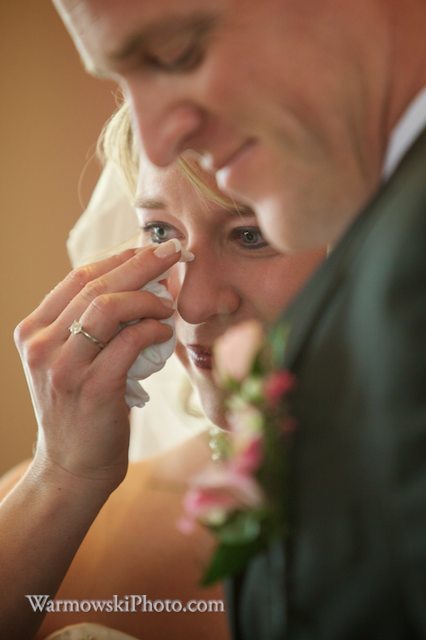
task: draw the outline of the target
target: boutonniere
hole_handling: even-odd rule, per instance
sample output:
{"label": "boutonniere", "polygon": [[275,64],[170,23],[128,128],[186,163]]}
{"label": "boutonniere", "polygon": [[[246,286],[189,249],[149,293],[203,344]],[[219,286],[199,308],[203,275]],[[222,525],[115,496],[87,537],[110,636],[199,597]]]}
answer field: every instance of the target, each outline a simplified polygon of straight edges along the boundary
{"label": "boutonniere", "polygon": [[208,585],[240,571],[254,555],[267,546],[272,539],[286,534],[286,514],[287,456],[295,423],[289,413],[289,396],[295,385],[295,378],[290,371],[281,369],[288,330],[285,324],[277,324],[265,337],[258,322],[249,322],[228,332],[215,352],[215,359],[227,409],[228,431],[213,427],[211,434],[212,461],[209,466],[192,478],[184,499],[184,515],[180,523],[180,530],[190,533],[196,521],[207,527],[217,539],[217,546],[203,579],[203,584]]}

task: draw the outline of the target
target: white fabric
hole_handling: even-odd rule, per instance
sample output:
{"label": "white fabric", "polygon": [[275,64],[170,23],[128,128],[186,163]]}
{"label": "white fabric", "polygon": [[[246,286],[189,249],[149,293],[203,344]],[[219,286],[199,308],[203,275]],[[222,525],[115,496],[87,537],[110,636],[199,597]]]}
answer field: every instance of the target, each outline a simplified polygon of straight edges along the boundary
{"label": "white fabric", "polygon": [[[163,369],[144,380],[143,390],[138,380],[143,378],[139,365],[144,363],[140,359],[134,364],[136,379],[127,380],[126,399],[129,406],[142,405],[150,397],[150,402],[142,408],[134,408],[131,412],[131,433],[129,454],[132,462],[150,456],[175,445],[207,428],[210,424],[204,415],[193,391],[191,401],[196,407],[195,415],[188,415],[183,404],[183,396],[191,394],[191,387],[187,374],[175,355],[172,355]],[[120,172],[114,164],[110,163],[105,168],[97,185],[87,208],[71,231],[66,245],[72,264],[76,266],[100,259],[128,247],[137,246],[139,242],[139,229],[135,212],[130,203],[130,196]],[[165,342],[165,349],[170,350],[171,344]],[[163,354],[163,358],[169,354]]]}
{"label": "white fabric", "polygon": [[[150,397],[144,388],[140,385],[138,381],[143,380],[162,369],[169,357],[173,354],[176,344],[176,337],[173,316],[161,321],[173,329],[173,336],[166,342],[152,345],[148,347],[140,353],[128,372],[125,397],[127,404],[130,408],[135,407],[143,408],[150,398]],[[157,281],[152,281],[143,287],[143,291],[147,291],[159,297],[172,301],[173,299],[166,287]]]}
{"label": "white fabric", "polygon": [[132,427],[129,452],[129,457],[132,462],[154,454],[174,446],[212,426],[203,412],[198,397],[191,384],[185,370],[177,357],[173,355],[166,363],[164,368],[144,381],[144,386],[150,397],[150,401],[143,409],[132,409]]}
{"label": "white fabric", "polygon": [[385,157],[383,171],[383,177],[386,181],[397,167],[400,161],[423,129],[426,125],[426,88],[423,88],[409,105],[393,130],[390,137]]}
{"label": "white fabric", "polygon": [[135,212],[130,202],[130,195],[120,172],[114,164],[108,163],[105,168],[98,182],[86,209],[70,232],[67,242],[67,248],[71,262],[74,266],[92,262],[121,251],[128,247],[138,246],[140,232]]}

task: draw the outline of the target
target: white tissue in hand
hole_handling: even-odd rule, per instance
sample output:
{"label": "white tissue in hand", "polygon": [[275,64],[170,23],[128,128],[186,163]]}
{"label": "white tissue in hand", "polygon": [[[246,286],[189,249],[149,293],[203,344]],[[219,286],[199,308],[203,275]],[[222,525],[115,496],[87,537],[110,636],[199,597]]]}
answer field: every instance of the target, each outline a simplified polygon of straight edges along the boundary
{"label": "white tissue in hand", "polygon": [[[166,342],[149,346],[141,352],[131,367],[128,372],[125,399],[129,407],[143,407],[149,399],[149,396],[139,383],[138,380],[142,380],[162,369],[168,359],[174,351],[176,343],[176,339],[174,327],[174,319],[172,315],[171,317],[161,321],[165,324],[169,325],[173,330],[173,336]],[[147,291],[162,298],[174,300],[166,287],[156,280],[148,283],[142,290]]]}
{"label": "white tissue in hand", "polygon": [[145,391],[141,385],[137,380],[133,380],[127,379],[126,386],[125,400],[129,408],[136,407],[142,408],[150,399],[149,394]]}

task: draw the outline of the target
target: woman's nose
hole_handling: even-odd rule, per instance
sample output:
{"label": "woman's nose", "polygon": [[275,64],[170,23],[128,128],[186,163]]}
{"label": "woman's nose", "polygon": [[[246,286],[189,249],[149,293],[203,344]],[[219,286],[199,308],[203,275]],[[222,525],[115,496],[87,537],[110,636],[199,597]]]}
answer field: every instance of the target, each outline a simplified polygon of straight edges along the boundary
{"label": "woman's nose", "polygon": [[177,309],[183,320],[191,324],[202,324],[214,318],[219,319],[232,315],[240,308],[241,300],[237,290],[227,276],[226,270],[217,259],[212,259],[197,252],[194,261],[190,263],[179,265],[180,273],[180,290],[177,297]]}
{"label": "woman's nose", "polygon": [[202,109],[189,100],[185,101],[167,92],[144,91],[143,87],[128,85],[126,93],[127,98],[130,102],[134,125],[139,141],[146,155],[152,163],[158,166],[166,166],[173,162],[185,149],[196,148],[196,141],[203,127],[205,116]]}

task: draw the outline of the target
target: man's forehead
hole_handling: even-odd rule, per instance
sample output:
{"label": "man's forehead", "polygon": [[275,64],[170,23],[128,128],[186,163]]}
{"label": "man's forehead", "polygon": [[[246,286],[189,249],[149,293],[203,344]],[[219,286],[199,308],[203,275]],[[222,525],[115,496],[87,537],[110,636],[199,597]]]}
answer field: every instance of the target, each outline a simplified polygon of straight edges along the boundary
{"label": "man's forehead", "polygon": [[63,18],[68,22],[79,23],[83,21],[101,21],[116,20],[119,16],[123,22],[136,19],[142,26],[153,21],[157,22],[161,19],[170,20],[172,16],[182,16],[191,12],[200,13],[206,8],[217,6],[225,4],[224,0],[187,0],[53,0],[53,3]]}
{"label": "man's forehead", "polygon": [[[101,25],[116,22],[117,16],[121,16],[123,22],[137,17],[141,20],[149,15],[150,9],[154,4],[153,0],[52,0],[65,23],[76,31],[83,32],[87,29],[95,25]],[[172,6],[174,0],[170,0],[168,5]]]}

